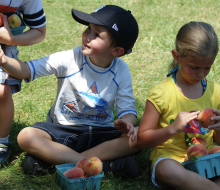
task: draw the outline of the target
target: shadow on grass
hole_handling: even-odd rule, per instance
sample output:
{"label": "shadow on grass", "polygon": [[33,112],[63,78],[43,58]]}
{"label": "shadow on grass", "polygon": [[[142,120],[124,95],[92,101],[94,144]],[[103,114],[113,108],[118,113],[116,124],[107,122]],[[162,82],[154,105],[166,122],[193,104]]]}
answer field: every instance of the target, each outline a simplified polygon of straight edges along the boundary
{"label": "shadow on grass", "polygon": [[17,156],[23,152],[24,152],[19,146],[17,142],[17,137],[20,131],[24,128],[30,126],[24,123],[17,122],[13,122],[10,133],[9,140],[10,143],[12,148],[11,153],[11,160],[17,159],[16,158]]}

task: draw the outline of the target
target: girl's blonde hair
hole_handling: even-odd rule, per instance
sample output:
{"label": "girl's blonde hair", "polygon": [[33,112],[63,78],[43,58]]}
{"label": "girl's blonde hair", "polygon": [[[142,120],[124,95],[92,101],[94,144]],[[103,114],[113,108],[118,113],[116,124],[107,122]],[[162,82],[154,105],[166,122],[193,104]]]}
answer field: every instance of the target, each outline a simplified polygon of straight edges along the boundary
{"label": "girl's blonde hair", "polygon": [[[219,50],[218,42],[218,38],[212,26],[209,24],[202,22],[191,22],[182,26],[178,32],[175,43],[175,48],[181,57],[191,55],[189,54],[195,53],[201,56],[216,56]],[[174,67],[178,65],[174,59],[169,66],[169,71],[173,69]]]}

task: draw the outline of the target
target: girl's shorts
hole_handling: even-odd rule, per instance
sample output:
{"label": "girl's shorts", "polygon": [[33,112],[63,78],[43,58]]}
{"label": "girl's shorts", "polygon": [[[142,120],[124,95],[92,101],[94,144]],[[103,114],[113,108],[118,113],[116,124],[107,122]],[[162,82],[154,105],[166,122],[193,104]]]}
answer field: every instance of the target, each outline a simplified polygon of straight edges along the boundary
{"label": "girl's shorts", "polygon": [[30,127],[38,128],[46,132],[51,136],[52,140],[58,143],[65,145],[79,153],[92,148],[106,141],[108,141],[119,137],[123,134],[122,133],[113,127],[107,127],[103,126],[103,127],[84,125],[63,125],[51,123],[41,122],[39,122]]}
{"label": "girl's shorts", "polygon": [[[3,68],[1,66],[0,68],[0,83],[3,84],[10,85],[12,90],[12,93],[15,93],[20,91],[21,89],[21,84],[22,80],[20,79],[15,78],[7,74],[9,73],[5,72]],[[17,50],[17,46],[9,46],[2,44],[0,44],[3,51],[4,51],[5,55],[9,56],[7,57],[18,59],[18,56],[17,58],[19,51]]]}
{"label": "girl's shorts", "polygon": [[161,160],[166,159],[173,159],[169,157],[161,157],[159,158],[158,158],[153,167],[151,174],[151,179],[153,184],[158,187],[161,188],[157,182],[156,180],[155,171],[156,166]]}

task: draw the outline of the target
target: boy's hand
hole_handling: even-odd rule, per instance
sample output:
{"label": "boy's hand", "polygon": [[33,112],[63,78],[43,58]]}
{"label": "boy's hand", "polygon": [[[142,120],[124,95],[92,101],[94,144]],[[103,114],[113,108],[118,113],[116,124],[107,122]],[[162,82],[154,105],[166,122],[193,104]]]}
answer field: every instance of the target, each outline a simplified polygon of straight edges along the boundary
{"label": "boy's hand", "polygon": [[220,112],[218,110],[214,110],[213,108],[213,110],[216,115],[216,116],[211,118],[212,121],[215,121],[215,124],[209,126],[208,128],[212,130],[214,130],[218,133],[220,134]]}
{"label": "boy's hand", "polygon": [[121,132],[125,134],[127,134],[128,137],[132,135],[132,142],[134,142],[135,141],[137,137],[137,133],[136,129],[133,125],[133,124],[129,122],[124,119],[117,119],[119,120],[115,120],[114,123],[115,128],[119,130]]}
{"label": "boy's hand", "polygon": [[6,14],[4,17],[4,26],[2,27],[0,27],[0,43],[8,45],[14,45],[10,43],[13,41],[12,38],[13,35],[12,35],[8,22]]}
{"label": "boy's hand", "polygon": [[181,133],[186,127],[188,123],[192,120],[197,118],[200,111],[196,111],[194,112],[179,112],[175,120],[170,126],[172,126],[173,129],[175,134]]}

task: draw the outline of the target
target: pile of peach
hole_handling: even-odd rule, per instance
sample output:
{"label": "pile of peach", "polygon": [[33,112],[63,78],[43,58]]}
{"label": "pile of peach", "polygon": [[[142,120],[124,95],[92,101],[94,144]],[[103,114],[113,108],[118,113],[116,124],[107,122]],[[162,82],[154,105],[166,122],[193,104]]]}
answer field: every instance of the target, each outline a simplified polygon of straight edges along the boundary
{"label": "pile of peach", "polygon": [[85,178],[99,174],[102,172],[102,163],[99,158],[95,157],[91,157],[89,158],[85,158],[77,162],[77,163],[75,167],[68,170],[63,173],[67,178],[72,179],[81,178]]}
{"label": "pile of peach", "polygon": [[189,148],[187,150],[187,155],[184,160],[184,161],[191,160],[195,160],[193,161],[197,160],[197,157],[206,156],[204,155],[213,154],[219,152],[220,152],[220,146],[216,146],[212,148],[208,151],[207,148],[207,143],[205,139],[201,137],[193,137],[191,140],[192,143],[191,143]]}

